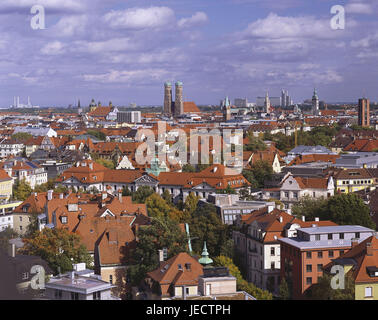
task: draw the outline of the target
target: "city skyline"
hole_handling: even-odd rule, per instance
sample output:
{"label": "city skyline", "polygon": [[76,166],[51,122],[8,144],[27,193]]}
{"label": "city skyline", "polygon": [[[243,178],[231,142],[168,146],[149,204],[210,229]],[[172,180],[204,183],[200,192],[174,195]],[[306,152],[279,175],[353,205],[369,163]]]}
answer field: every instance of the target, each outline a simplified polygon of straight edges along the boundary
{"label": "city skyline", "polygon": [[247,97],[251,101],[268,91],[278,97],[283,87],[289,91],[295,102],[311,99],[312,90],[316,86],[320,99],[329,102],[348,101],[357,103],[359,98],[367,96],[372,101],[378,100],[375,85],[377,71],[370,67],[377,64],[378,55],[374,52],[378,44],[377,23],[378,5],[372,1],[351,0],[341,3],[346,10],[345,30],[332,30],[330,23],[333,16],[330,11],[333,4],[318,0],[311,3],[300,0],[269,1],[249,0],[190,1],[127,1],[112,0],[105,3],[97,1],[38,1],[45,8],[46,30],[34,30],[30,27],[32,0],[20,1],[5,1],[0,3],[1,26],[0,57],[0,108],[9,107],[13,96],[29,96],[41,106],[67,106],[79,98],[84,106],[93,97],[105,104],[110,100],[116,105],[127,105],[132,102],[142,105],[163,105],[162,84],[170,79],[180,79],[185,85],[183,101],[194,101],[198,104],[215,104],[226,95],[233,98]]}

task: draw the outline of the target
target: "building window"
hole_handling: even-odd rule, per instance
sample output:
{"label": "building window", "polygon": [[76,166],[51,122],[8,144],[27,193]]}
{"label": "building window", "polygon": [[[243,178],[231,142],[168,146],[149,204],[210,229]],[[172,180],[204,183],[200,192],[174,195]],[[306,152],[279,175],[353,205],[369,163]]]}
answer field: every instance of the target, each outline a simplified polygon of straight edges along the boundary
{"label": "building window", "polygon": [[311,259],[312,255],[312,252],[306,252],[306,258]]}
{"label": "building window", "polygon": [[113,284],[113,276],[111,275],[109,275],[109,283],[112,284]]}
{"label": "building window", "polygon": [[307,277],[306,279],[306,283],[307,285],[311,285],[312,283],[312,277]]}
{"label": "building window", "polygon": [[355,234],[355,238],[359,239],[360,237],[360,232],[356,232]]}
{"label": "building window", "polygon": [[185,291],[186,289],[186,293],[188,296],[190,292],[190,288],[187,288],[186,286]]}
{"label": "building window", "polygon": [[71,300],[79,300],[79,294],[75,292],[71,292]]}
{"label": "building window", "polygon": [[275,262],[271,262],[271,270],[274,270],[275,268]]}
{"label": "building window", "polygon": [[320,234],[316,234],[315,236],[315,240],[318,241],[320,241]]}
{"label": "building window", "polygon": [[344,233],[340,233],[339,235],[339,239],[344,239]]}
{"label": "building window", "polygon": [[372,287],[365,287],[365,297],[372,297]]}
{"label": "building window", "polygon": [[271,256],[274,256],[275,254],[275,248],[273,247],[271,247]]}
{"label": "building window", "polygon": [[19,217],[20,222],[22,222],[22,216]]}
{"label": "building window", "polygon": [[63,224],[67,224],[67,217],[66,216],[62,216],[62,221],[61,219],[62,223]]}
{"label": "building window", "polygon": [[29,273],[27,272],[23,273],[22,274],[22,280],[27,280],[29,277]]}
{"label": "building window", "polygon": [[98,292],[94,292],[93,295],[93,300],[101,300],[101,293],[99,290]]}
{"label": "building window", "polygon": [[306,272],[312,272],[312,265],[306,265]]}
{"label": "building window", "polygon": [[322,264],[318,264],[317,266],[317,270],[318,272],[322,272],[324,270],[322,269],[323,265]]}
{"label": "building window", "polygon": [[323,257],[323,253],[324,252],[320,251],[318,253],[318,258],[322,258]]}
{"label": "building window", "polygon": [[333,234],[329,233],[331,234],[328,234],[328,240],[332,240],[333,238]]}
{"label": "building window", "polygon": [[334,251],[330,250],[329,252],[328,250],[328,255],[330,258],[334,257]]}

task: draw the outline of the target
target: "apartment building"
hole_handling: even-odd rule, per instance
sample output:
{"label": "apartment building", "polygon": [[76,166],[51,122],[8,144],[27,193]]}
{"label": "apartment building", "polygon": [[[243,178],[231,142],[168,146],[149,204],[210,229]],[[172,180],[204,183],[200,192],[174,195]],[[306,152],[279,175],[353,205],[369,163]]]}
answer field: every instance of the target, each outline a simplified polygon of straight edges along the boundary
{"label": "apartment building", "polygon": [[279,210],[272,207],[266,207],[249,214],[238,217],[236,224],[240,230],[233,232],[233,238],[239,256],[244,257],[242,262],[247,271],[248,281],[263,289],[268,290],[277,295],[279,290],[280,280],[281,254],[279,239],[283,237],[295,237],[297,234],[297,229],[315,224],[325,226],[332,226],[337,224],[330,221],[305,221],[304,216],[302,219],[298,219],[284,211]]}
{"label": "apartment building", "polygon": [[280,269],[281,278],[285,278],[291,286],[293,299],[304,299],[306,290],[316,283],[323,274],[323,266],[327,265],[332,260],[340,257],[352,248],[353,244],[360,243],[372,235],[374,231],[368,228],[354,225],[334,226],[318,226],[314,224],[312,227],[301,228],[297,229],[297,237],[283,238],[278,239],[280,244],[281,260],[281,271]]}
{"label": "apartment building", "polygon": [[375,186],[375,178],[368,169],[359,169],[350,169],[340,170],[334,177],[336,181],[336,191],[343,193],[349,193],[371,188]]}

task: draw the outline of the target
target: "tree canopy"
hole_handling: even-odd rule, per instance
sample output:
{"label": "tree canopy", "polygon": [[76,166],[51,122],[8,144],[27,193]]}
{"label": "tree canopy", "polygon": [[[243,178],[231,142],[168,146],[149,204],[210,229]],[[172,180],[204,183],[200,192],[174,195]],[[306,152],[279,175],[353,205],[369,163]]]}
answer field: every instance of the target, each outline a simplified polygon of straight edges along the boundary
{"label": "tree canopy", "polygon": [[140,186],[137,191],[132,194],[132,199],[134,203],[145,203],[147,198],[153,194],[154,192],[154,190],[148,186]]}
{"label": "tree canopy", "polygon": [[370,215],[370,211],[369,208],[357,194],[350,193],[348,194],[338,194],[327,199],[313,199],[306,197],[293,207],[293,214],[297,216],[303,215],[313,221],[315,217],[319,217],[322,220],[330,220],[340,225],[361,225],[375,230],[376,226]]}
{"label": "tree canopy", "polygon": [[137,230],[138,243],[137,247],[132,252],[132,265],[129,269],[129,275],[133,285],[138,285],[145,277],[147,272],[155,270],[159,265],[159,260],[158,251],[167,248],[167,260],[181,252],[187,252],[187,236],[181,229],[177,222],[169,218],[163,218],[157,217],[152,219],[151,225],[142,226]]}
{"label": "tree canopy", "polygon": [[220,266],[227,267],[231,275],[235,277],[237,282],[237,290],[241,290],[246,292],[253,296],[258,300],[272,300],[272,295],[270,292],[261,289],[257,287],[252,283],[247,282],[243,277],[239,269],[233,262],[231,258],[223,256],[219,256],[214,259],[214,266]]}
{"label": "tree canopy", "polygon": [[13,197],[17,200],[23,201],[27,199],[31,193],[32,191],[32,189],[29,183],[28,183],[24,180],[18,181],[20,180],[17,180],[13,187]]}
{"label": "tree canopy", "polygon": [[92,263],[92,259],[84,245],[82,244],[80,236],[72,233],[64,229],[56,228],[53,229],[45,228],[41,231],[35,232],[32,237],[23,239],[25,244],[21,251],[23,254],[39,256],[48,263],[52,270],[57,273],[59,268],[62,273],[67,272],[72,270],[72,264],[85,262],[88,268]]}

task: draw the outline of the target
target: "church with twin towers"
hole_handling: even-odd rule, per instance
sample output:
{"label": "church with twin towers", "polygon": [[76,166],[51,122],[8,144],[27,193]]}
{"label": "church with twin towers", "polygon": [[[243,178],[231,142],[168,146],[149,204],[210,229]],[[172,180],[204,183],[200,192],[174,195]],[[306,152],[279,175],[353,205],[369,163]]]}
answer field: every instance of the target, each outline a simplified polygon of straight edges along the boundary
{"label": "church with twin towers", "polygon": [[175,83],[175,101],[173,101],[172,88],[172,83],[168,81],[164,85],[164,109],[163,111],[164,115],[171,117],[176,117],[180,116],[185,113],[184,112],[183,91],[183,84],[180,80]]}

